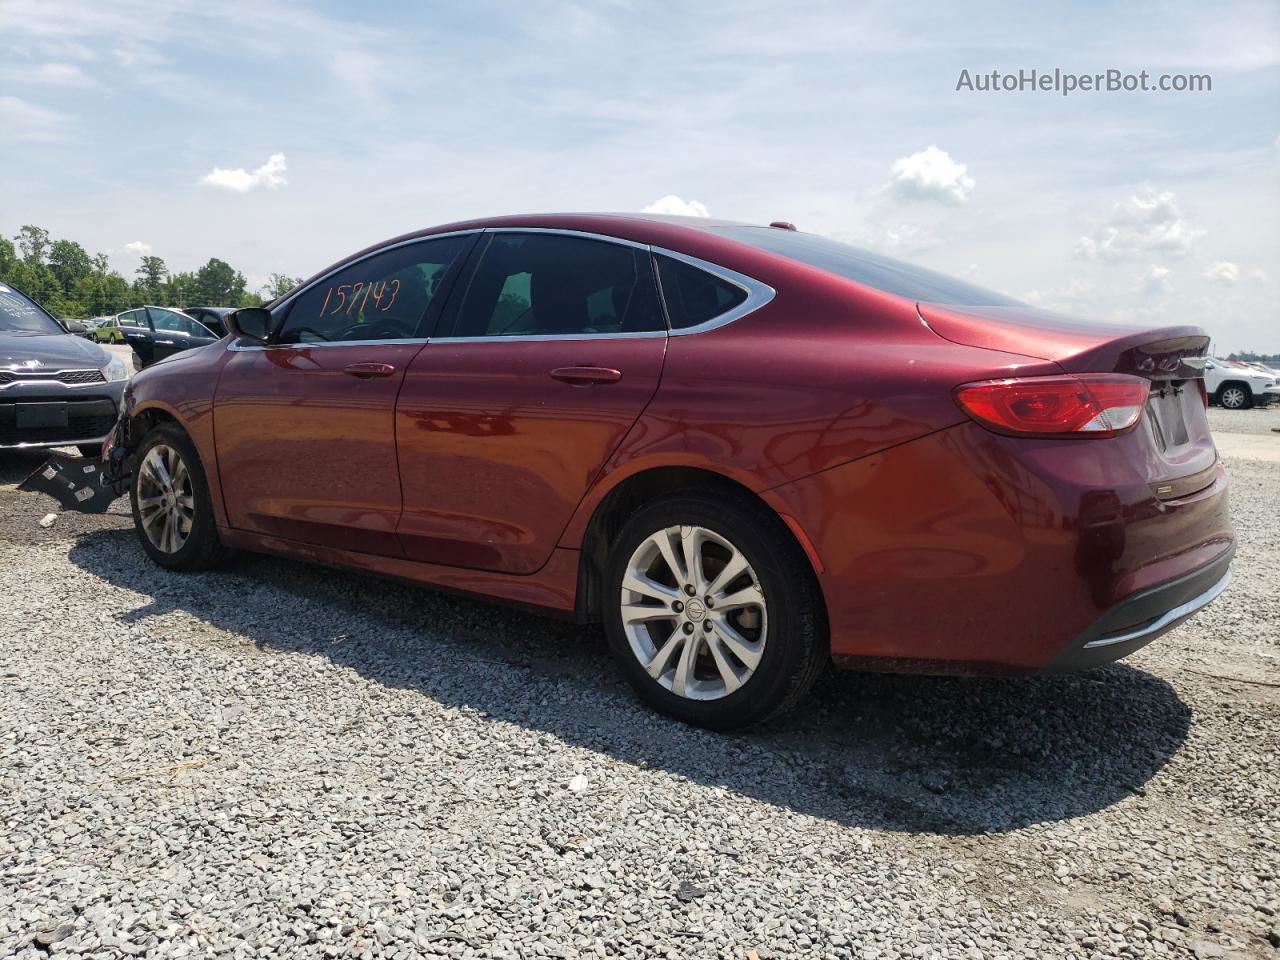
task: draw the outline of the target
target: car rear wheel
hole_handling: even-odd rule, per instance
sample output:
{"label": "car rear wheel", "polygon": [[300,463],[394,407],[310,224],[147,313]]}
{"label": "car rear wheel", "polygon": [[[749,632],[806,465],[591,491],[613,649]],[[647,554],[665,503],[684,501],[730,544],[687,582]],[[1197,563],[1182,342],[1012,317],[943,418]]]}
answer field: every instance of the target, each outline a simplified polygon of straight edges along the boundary
{"label": "car rear wheel", "polygon": [[829,659],[824,608],[807,560],[783,525],[750,502],[699,495],[680,495],[654,502],[638,511],[620,531],[609,557],[605,601],[606,629],[611,647],[629,681],[644,700],[657,709],[687,723],[717,729],[732,729],[759,723],[790,708],[806,694]]}
{"label": "car rear wheel", "polygon": [[219,542],[210,494],[201,462],[193,444],[181,429],[167,424],[148,433],[138,451],[130,491],[135,527],[144,550],[159,566],[178,571],[198,571],[218,565],[231,555]]}
{"label": "car rear wheel", "polygon": [[1219,389],[1218,402],[1225,409],[1243,409],[1250,405],[1250,395],[1245,388],[1236,384],[1226,384]]}

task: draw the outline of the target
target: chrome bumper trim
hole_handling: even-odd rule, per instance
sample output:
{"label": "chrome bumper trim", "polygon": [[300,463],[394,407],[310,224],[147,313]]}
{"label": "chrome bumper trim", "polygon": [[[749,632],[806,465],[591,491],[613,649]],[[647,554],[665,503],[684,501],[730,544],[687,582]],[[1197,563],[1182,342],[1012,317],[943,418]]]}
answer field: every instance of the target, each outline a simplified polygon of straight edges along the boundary
{"label": "chrome bumper trim", "polygon": [[1158,633],[1165,629],[1168,625],[1197,611],[1208,604],[1225,590],[1230,580],[1230,573],[1226,572],[1223,577],[1202,593],[1180,605],[1169,610],[1154,620],[1134,629],[1121,633],[1102,637],[1084,644],[1085,649],[1103,647],[1139,639],[1149,634]]}

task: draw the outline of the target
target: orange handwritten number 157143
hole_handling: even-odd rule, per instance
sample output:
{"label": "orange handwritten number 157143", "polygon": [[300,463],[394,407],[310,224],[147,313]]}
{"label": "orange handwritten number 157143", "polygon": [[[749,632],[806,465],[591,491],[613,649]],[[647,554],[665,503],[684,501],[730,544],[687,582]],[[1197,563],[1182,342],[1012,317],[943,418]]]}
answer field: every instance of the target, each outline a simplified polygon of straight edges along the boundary
{"label": "orange handwritten number 157143", "polygon": [[[328,288],[319,316],[333,315],[343,311],[348,315],[359,305],[358,315],[364,311],[365,304],[372,298],[378,312],[386,312],[393,306],[400,288],[400,279],[394,278],[389,281],[380,281],[373,283],[356,282],[355,284],[343,284]],[[326,313],[330,302],[336,293],[338,300],[333,310]]]}

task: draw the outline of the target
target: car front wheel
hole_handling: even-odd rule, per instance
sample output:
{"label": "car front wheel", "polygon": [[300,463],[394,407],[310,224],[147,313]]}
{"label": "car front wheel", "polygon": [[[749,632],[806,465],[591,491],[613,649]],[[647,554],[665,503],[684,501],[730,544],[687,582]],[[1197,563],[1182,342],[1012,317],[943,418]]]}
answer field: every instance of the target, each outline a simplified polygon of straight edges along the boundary
{"label": "car front wheel", "polygon": [[198,453],[188,436],[177,425],[164,425],[148,433],[138,451],[130,489],[130,496],[136,531],[145,551],[159,566],[178,571],[198,571],[218,565],[231,554],[219,542],[209,489]]}
{"label": "car front wheel", "polygon": [[1244,388],[1234,385],[1228,385],[1219,390],[1219,404],[1225,409],[1239,410],[1249,405],[1249,397]]}
{"label": "car front wheel", "polygon": [[657,501],[639,510],[620,531],[609,557],[605,603],[606,628],[613,651],[638,695],[655,708],[685,722],[714,729],[731,729],[759,723],[790,708],[806,694],[828,660],[824,608],[806,558],[781,522],[750,502],[699,495],[680,495]]}

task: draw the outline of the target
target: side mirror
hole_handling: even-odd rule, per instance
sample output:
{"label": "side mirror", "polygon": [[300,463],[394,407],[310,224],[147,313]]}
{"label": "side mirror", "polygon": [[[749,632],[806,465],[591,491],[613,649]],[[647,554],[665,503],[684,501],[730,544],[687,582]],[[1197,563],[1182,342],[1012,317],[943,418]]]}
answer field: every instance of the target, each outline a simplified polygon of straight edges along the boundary
{"label": "side mirror", "polygon": [[68,320],[63,322],[66,330],[73,335],[82,335],[86,333],[88,328],[81,322],[74,320]]}
{"label": "side mirror", "polygon": [[257,307],[250,307],[241,309],[227,315],[225,319],[226,326],[231,334],[246,340],[262,343],[267,341],[272,331],[272,317],[268,310]]}

